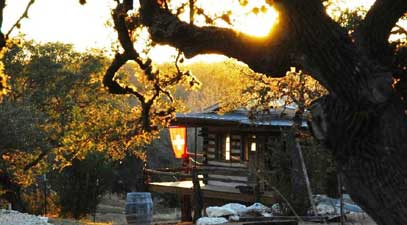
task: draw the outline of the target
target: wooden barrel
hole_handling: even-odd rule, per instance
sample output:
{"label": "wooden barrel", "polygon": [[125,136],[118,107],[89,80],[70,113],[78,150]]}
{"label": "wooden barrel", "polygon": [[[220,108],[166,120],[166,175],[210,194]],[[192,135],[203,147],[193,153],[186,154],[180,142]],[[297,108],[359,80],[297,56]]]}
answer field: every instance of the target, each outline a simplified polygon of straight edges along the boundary
{"label": "wooden barrel", "polygon": [[147,192],[129,192],[126,197],[125,212],[127,223],[127,224],[132,225],[150,225],[152,221],[153,205],[151,195],[151,193]]}

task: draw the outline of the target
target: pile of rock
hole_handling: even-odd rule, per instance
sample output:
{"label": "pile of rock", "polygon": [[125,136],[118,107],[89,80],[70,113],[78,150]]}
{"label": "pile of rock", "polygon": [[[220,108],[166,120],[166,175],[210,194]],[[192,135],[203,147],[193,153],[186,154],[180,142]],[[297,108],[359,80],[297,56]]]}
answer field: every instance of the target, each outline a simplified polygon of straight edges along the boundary
{"label": "pile of rock", "polygon": [[47,225],[51,225],[52,224],[48,223],[48,218],[46,217],[37,216],[24,213],[21,213],[17,211],[9,210],[4,210],[0,209],[0,225]]}

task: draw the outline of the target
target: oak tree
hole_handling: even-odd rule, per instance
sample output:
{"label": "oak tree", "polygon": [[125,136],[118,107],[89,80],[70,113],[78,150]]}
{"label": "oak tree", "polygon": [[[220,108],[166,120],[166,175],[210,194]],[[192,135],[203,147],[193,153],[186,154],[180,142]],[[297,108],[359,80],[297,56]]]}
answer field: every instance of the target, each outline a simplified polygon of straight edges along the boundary
{"label": "oak tree", "polygon": [[[156,43],[170,45],[178,49],[188,58],[201,54],[214,53],[234,58],[248,65],[252,70],[274,77],[284,76],[286,71],[292,66],[302,69],[318,81],[328,90],[329,94],[318,100],[312,105],[313,121],[313,131],[318,138],[325,141],[336,157],[339,172],[344,176],[346,189],[355,201],[381,225],[407,225],[407,151],[406,101],[406,65],[405,58],[397,58],[406,48],[390,44],[388,40],[391,32],[396,23],[407,11],[407,0],[376,0],[363,19],[353,32],[348,32],[326,14],[322,0],[279,0],[265,1],[264,4],[273,6],[279,13],[278,23],[265,38],[255,38],[233,29],[211,25],[199,26],[193,23],[195,13],[209,17],[205,11],[197,7],[194,0],[182,1],[181,7],[172,1],[140,0],[138,8],[134,8],[134,0],[117,1],[117,6],[113,11],[113,21],[123,51],[117,54],[106,73],[104,83],[112,93],[132,93],[114,80],[115,72],[130,59],[136,61],[143,70],[150,73],[150,64],[143,61],[133,45],[133,33],[137,26],[146,27],[152,40]],[[189,20],[180,19],[180,14],[184,11],[189,12]],[[227,13],[220,16],[229,22]],[[248,1],[239,1],[243,4]]]}
{"label": "oak tree", "polygon": [[[174,107],[155,107],[156,100],[163,96],[169,102],[174,101],[169,89],[181,80],[195,82],[190,73],[179,70],[170,76],[161,73],[152,66],[151,60],[142,57],[133,45],[137,37],[137,30],[147,29],[153,43],[170,45],[178,49],[185,57],[190,58],[200,54],[212,53],[221,54],[238,60],[246,64],[253,70],[271,77],[281,77],[292,66],[303,70],[317,80],[328,90],[329,94],[314,102],[311,108],[313,116],[312,127],[315,135],[326,143],[335,155],[339,171],[344,177],[346,189],[355,201],[380,225],[393,224],[402,225],[407,223],[407,151],[406,103],[407,65],[405,54],[406,44],[401,42],[392,45],[388,40],[395,27],[402,33],[406,33],[405,28],[395,26],[398,20],[406,14],[407,4],[406,0],[376,0],[365,16],[350,33],[326,14],[323,0],[265,0],[264,5],[273,7],[279,14],[278,23],[268,35],[262,38],[256,38],[233,29],[211,25],[215,19],[221,19],[228,24],[232,23],[229,12],[219,15],[213,15],[198,7],[195,0],[183,1],[177,4],[170,0],[117,0],[117,5],[112,14],[114,26],[122,49],[115,56],[104,76],[104,84],[112,93],[136,95],[141,107],[142,130],[153,131],[158,128],[154,123],[154,118],[168,118],[174,111]],[[121,82],[116,73],[124,65],[131,60],[137,63],[144,72],[142,78],[150,82],[147,90],[141,91],[128,84]],[[195,14],[201,16],[208,24],[199,26],[194,23]],[[253,9],[253,13],[259,13],[268,7]],[[181,16],[183,12],[189,12],[188,18]],[[0,9],[4,9],[4,1],[1,1]],[[249,1],[239,1],[243,6]],[[79,0],[83,5],[86,0]],[[139,7],[135,7],[137,1]]]}
{"label": "oak tree", "polygon": [[115,96],[108,93],[101,84],[107,60],[97,52],[79,53],[74,50],[72,45],[56,43],[37,44],[27,41],[9,48],[2,61],[6,65],[5,70],[11,77],[8,83],[13,91],[5,96],[0,104],[0,115],[2,119],[0,123],[0,197],[12,203],[15,209],[24,210],[20,194],[21,190],[35,182],[35,177],[53,169],[59,170],[71,165],[73,161],[85,159],[86,155],[91,152],[98,152],[110,159],[121,159],[127,154],[138,154],[141,158],[144,153],[140,147],[153,137],[134,133],[140,125],[137,108],[130,104],[135,100],[130,96]]}

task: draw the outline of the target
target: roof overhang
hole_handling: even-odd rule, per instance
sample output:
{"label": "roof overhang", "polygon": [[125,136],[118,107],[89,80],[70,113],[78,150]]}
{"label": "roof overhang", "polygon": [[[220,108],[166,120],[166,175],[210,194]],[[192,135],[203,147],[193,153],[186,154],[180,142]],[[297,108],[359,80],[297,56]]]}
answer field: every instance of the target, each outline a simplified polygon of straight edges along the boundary
{"label": "roof overhang", "polygon": [[[187,114],[177,114],[175,120],[171,123],[174,125],[183,125],[189,127],[196,127],[217,126],[240,127],[261,127],[265,128],[270,127],[290,127],[294,124],[293,120],[285,118],[279,118],[257,119],[251,120],[244,114],[227,114],[205,113],[189,113]],[[306,128],[308,123],[303,119],[301,127]]]}

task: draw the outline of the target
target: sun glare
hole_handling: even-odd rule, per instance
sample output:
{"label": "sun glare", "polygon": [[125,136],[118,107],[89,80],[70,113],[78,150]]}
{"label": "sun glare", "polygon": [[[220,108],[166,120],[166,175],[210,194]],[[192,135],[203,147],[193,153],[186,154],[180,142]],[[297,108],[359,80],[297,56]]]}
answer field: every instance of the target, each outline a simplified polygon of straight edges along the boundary
{"label": "sun glare", "polygon": [[[241,32],[254,36],[258,37],[262,37],[267,36],[270,32],[272,28],[276,23],[278,16],[277,11],[268,5],[266,4],[264,0],[254,0],[248,1],[245,6],[240,5],[239,1],[213,0],[201,0],[197,2],[197,6],[204,9],[206,13],[214,17],[218,17],[228,11],[232,12],[230,15],[230,20],[231,24],[226,23],[224,20],[218,19],[214,21],[215,25],[225,27],[232,28]],[[198,15],[197,25],[204,25],[204,20],[200,20]]]}
{"label": "sun glare", "polygon": [[[33,6],[29,13],[29,19],[23,20],[21,28],[21,32],[26,33],[28,38],[41,42],[54,41],[58,41],[66,43],[73,43],[77,49],[83,51],[89,48],[103,48],[110,49],[112,41],[116,40],[116,34],[110,29],[105,26],[106,21],[110,18],[110,9],[113,5],[113,1],[109,0],[89,0],[85,6],[80,6],[78,1],[60,0],[61,1],[49,0],[37,0]],[[250,0],[243,6],[236,0],[197,0],[197,6],[204,9],[204,13],[214,18],[219,18],[223,15],[228,15],[229,23],[221,19],[215,19],[213,23],[218,26],[231,28],[254,37],[263,37],[269,35],[278,19],[278,12],[274,9],[265,3],[265,0]],[[23,0],[19,1],[8,1],[5,12],[4,27],[6,29],[11,26],[12,22],[16,20],[23,10],[28,0]],[[150,56],[158,63],[173,61],[176,54],[174,48],[167,46],[161,46],[151,51]],[[331,0],[336,6],[350,8],[361,6],[369,8],[374,0],[363,0],[359,1],[343,0]],[[210,61],[217,61],[225,59],[224,57],[203,55],[198,60]],[[197,15],[195,21],[198,26],[208,25],[202,15]],[[171,0],[175,5],[187,2],[186,0]],[[189,11],[180,16],[186,21],[189,17]]]}
{"label": "sun glare", "polygon": [[[271,7],[265,4],[265,0],[251,0],[243,8],[238,1],[216,0],[198,0],[196,4],[199,8],[203,8],[206,14],[215,18],[229,11],[233,12],[230,16],[231,25],[220,19],[214,20],[214,25],[224,27],[231,28],[246,34],[256,37],[263,37],[268,35],[277,21],[278,17],[277,11]],[[177,53],[174,48],[167,46],[158,46],[150,51],[150,57],[154,59],[156,63],[161,64],[174,60]],[[206,54],[204,55],[200,55],[186,61],[186,63],[192,63],[197,61],[214,62],[223,61],[227,59],[227,57],[213,54]],[[203,26],[208,25],[205,21],[204,17],[197,15],[194,22],[197,26]],[[180,16],[183,20],[189,22],[189,11]],[[173,3],[177,6],[177,0]]]}
{"label": "sun glare", "polygon": [[248,17],[244,18],[241,18],[241,21],[235,25],[235,29],[239,30],[250,35],[256,36],[259,37],[267,36],[270,32],[271,31],[273,26],[276,22],[278,17],[278,13],[273,8],[269,8],[271,9],[266,13],[262,14],[251,14],[246,16]]}

